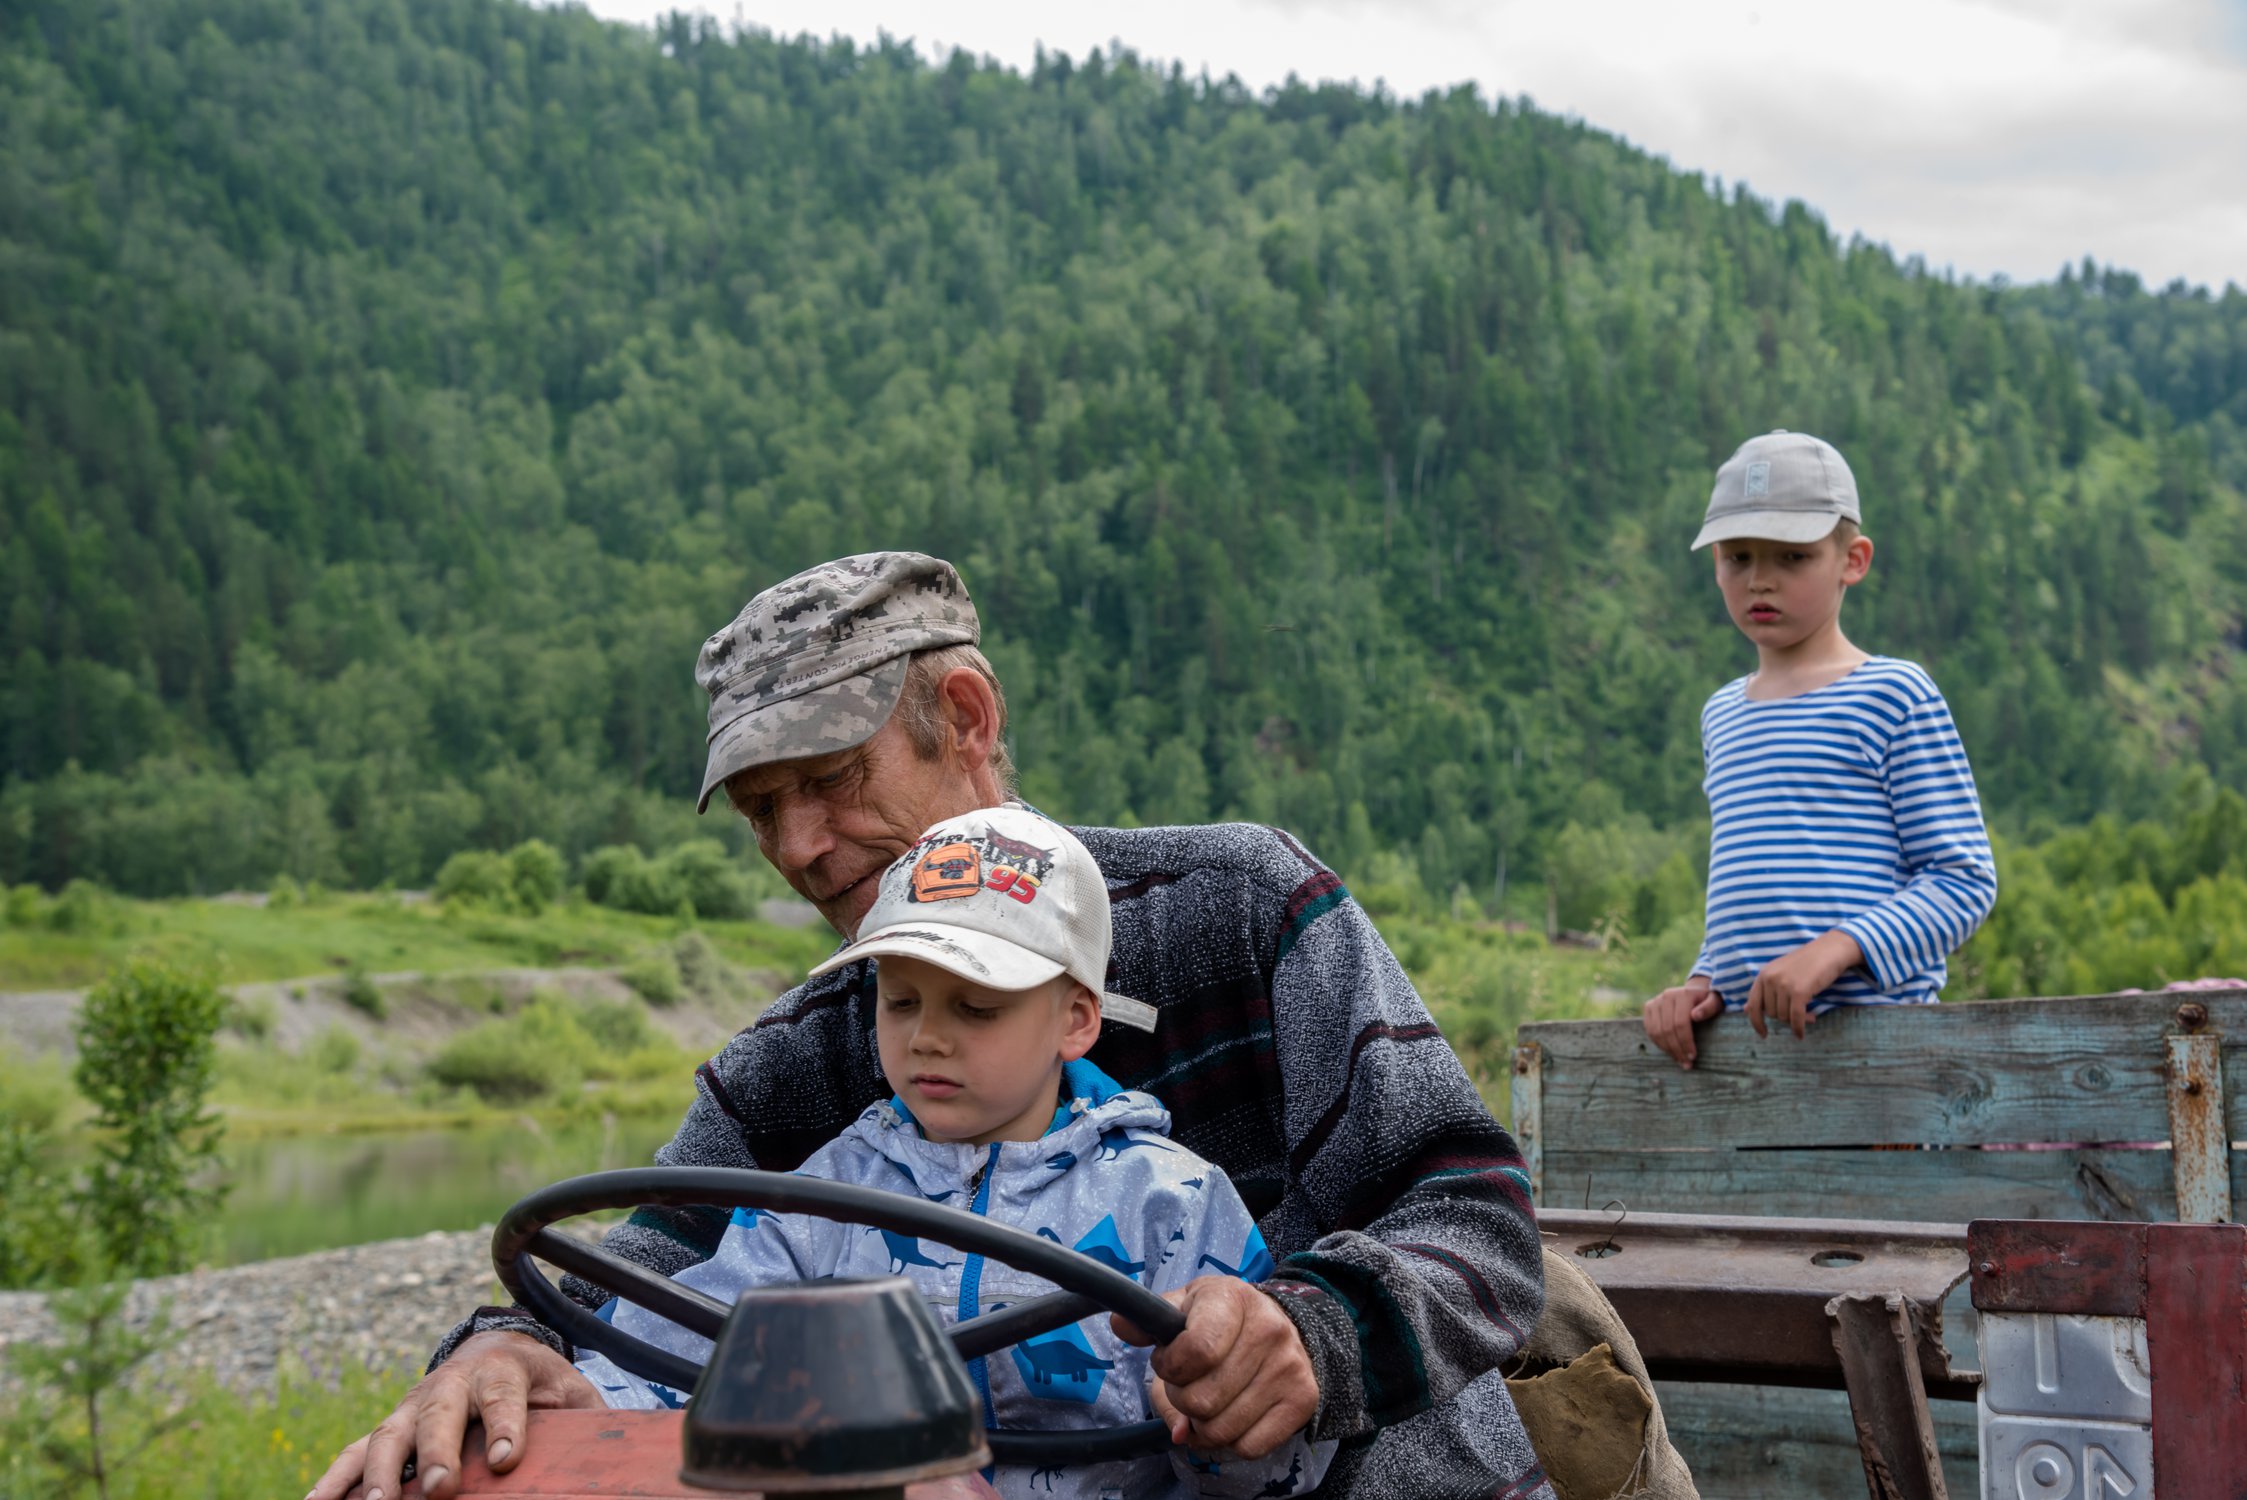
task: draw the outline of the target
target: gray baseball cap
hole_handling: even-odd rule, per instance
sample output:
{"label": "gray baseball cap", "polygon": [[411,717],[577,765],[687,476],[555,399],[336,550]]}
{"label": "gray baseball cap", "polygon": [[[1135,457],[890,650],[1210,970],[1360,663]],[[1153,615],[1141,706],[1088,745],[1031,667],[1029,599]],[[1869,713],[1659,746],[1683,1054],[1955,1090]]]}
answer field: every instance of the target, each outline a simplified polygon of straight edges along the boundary
{"label": "gray baseball cap", "polygon": [[702,812],[719,783],[743,769],[778,761],[830,754],[863,743],[885,724],[900,698],[912,652],[980,641],[980,622],[957,571],[948,562],[914,552],[882,552],[847,557],[806,570],[755,595],[732,621],[702,644],[695,678],[709,697],[707,762],[697,806]]}
{"label": "gray baseball cap", "polygon": [[1861,524],[1857,488],[1850,468],[1835,447],[1813,436],[1780,430],[1747,440],[1718,470],[1702,528],[1691,546],[1693,551],[1718,541],[1748,537],[1801,544],[1822,540],[1842,518]]}

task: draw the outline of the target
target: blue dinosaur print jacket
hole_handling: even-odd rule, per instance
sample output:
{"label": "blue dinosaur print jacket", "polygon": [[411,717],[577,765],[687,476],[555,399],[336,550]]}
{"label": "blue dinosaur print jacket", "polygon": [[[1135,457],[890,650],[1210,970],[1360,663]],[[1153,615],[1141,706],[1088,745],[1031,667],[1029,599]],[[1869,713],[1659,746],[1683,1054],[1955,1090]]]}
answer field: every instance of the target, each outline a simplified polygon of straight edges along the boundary
{"label": "blue dinosaur print jacket", "polygon": [[[1223,1171],[1166,1138],[1171,1118],[1155,1097],[1124,1089],[1087,1060],[1063,1068],[1064,1102],[1041,1140],[974,1145],[927,1141],[898,1099],[875,1104],[800,1167],[802,1174],[921,1195],[1067,1244],[1161,1294],[1212,1272],[1261,1282],[1275,1264],[1260,1231]],[[885,1231],[802,1216],[737,1211],[713,1257],[674,1278],[724,1301],[753,1286],[827,1276],[906,1275],[947,1323],[1051,1292],[1052,1283],[995,1262]],[[1099,1316],[969,1364],[990,1426],[1008,1428],[1104,1427],[1148,1418],[1151,1351],[1122,1343]],[[1188,1453],[1060,1471],[999,1467],[992,1482],[1010,1500],[1129,1500],[1198,1495],[1270,1500],[1309,1493],[1322,1478],[1335,1445],[1298,1436],[1263,1460],[1208,1462]],[[649,1408],[682,1404],[678,1393],[628,1374],[597,1353],[577,1361],[612,1407]],[[612,1303],[602,1314],[624,1331],[699,1360],[710,1342],[634,1305]]]}

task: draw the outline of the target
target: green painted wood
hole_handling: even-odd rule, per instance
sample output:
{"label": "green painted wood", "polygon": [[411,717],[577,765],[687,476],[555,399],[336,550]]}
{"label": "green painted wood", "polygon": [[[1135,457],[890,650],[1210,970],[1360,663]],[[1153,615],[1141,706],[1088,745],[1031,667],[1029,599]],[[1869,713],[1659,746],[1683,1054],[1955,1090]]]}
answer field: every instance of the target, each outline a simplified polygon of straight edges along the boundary
{"label": "green painted wood", "polygon": [[[1671,1439],[1690,1467],[1703,1500],[1845,1500],[1867,1494],[1845,1393],[1772,1387],[1657,1382],[1657,1391]],[[1968,1500],[1980,1493],[1975,1406],[1969,1403],[1937,1401],[1930,1405],[1948,1488],[1953,1500]]]}
{"label": "green painted wood", "polygon": [[[2161,1141],[2169,1137],[2164,1038],[2181,1003],[2203,1005],[2227,1052],[2247,1048],[2247,989],[1855,1010],[1823,1016],[1801,1043],[1783,1031],[1759,1040],[1741,1016],[1727,1015],[1698,1029],[1699,1060],[1688,1073],[1648,1044],[1639,1020],[1534,1023],[1521,1028],[1520,1040],[1541,1048],[1540,1110],[1549,1179],[1555,1154],[1566,1150],[1757,1145],[1846,1146],[1892,1142],[1954,1144],[2068,1141]],[[2247,1100],[2227,1100],[2231,1135],[2247,1134]],[[2247,1078],[2247,1057],[2234,1057],[2225,1072]],[[1565,1192],[1556,1180],[1547,1189],[1557,1203]]]}
{"label": "green painted wood", "polygon": [[[1979,1217],[2172,1220],[2177,1216],[2168,1151],[2087,1150],[2058,1152],[1799,1150],[1647,1151],[1579,1150],[1549,1143],[1544,1158],[1543,1205],[1594,1209],[1616,1198],[1636,1211],[1819,1218],[1902,1219],[1963,1223]],[[2233,1157],[2234,1201],[2247,1201],[2247,1158]]]}

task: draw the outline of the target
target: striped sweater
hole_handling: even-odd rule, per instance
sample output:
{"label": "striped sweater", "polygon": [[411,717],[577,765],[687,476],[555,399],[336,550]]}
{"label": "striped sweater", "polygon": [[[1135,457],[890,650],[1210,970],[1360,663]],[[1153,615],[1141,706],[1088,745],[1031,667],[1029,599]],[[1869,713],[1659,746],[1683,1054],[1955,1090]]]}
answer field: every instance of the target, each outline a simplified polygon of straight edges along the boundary
{"label": "striped sweater", "polygon": [[1837,927],[1856,940],[1866,958],[1813,1002],[1813,1014],[1842,1005],[1932,1003],[1946,980],[1946,956],[1965,942],[1993,907],[1996,873],[1970,767],[1943,696],[1922,668],[1908,662],[1875,656],[1835,682],[1794,697],[1760,702],[1747,697],[1745,677],[1716,691],[1702,713],[1702,733],[1712,830],[1704,942],[1694,972],[1708,977],[1729,1008],[1741,1007],[1761,966]]}
{"label": "striped sweater", "polygon": [[[1266,1287],[1301,1332],[1323,1396],[1310,1436],[1342,1443],[1319,1493],[1436,1500],[1479,1495],[1514,1500],[1552,1494],[1497,1372],[1533,1327],[1543,1301],[1540,1246],[1521,1153],[1488,1112],[1393,956],[1337,878],[1284,833],[1251,825],[1127,830],[1076,829],[1106,875],[1116,927],[1110,988],[1158,1009],[1154,1033],[1107,1027],[1091,1058],[1126,1087],[1154,1094],[1173,1114],[1173,1139],[1224,1168],[1246,1199],[1279,1263]],[[792,989],[698,1072],[698,1097],[659,1164],[793,1169],[887,1092],[875,1054],[873,965],[861,962]],[[669,1274],[711,1256],[727,1227],[723,1212],[644,1209],[608,1237],[608,1248]],[[563,1343],[519,1309],[485,1309],[455,1329],[437,1352],[440,1361],[469,1333],[504,1327]],[[596,1306],[605,1294],[573,1282],[571,1293]]]}

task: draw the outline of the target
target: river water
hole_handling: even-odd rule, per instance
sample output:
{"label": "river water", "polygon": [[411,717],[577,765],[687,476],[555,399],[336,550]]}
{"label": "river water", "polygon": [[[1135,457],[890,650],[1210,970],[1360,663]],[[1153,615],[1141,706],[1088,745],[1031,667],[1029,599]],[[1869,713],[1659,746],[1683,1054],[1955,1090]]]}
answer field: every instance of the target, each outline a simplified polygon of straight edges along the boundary
{"label": "river water", "polygon": [[537,1187],[580,1173],[651,1164],[653,1151],[677,1128],[675,1118],[610,1118],[555,1127],[524,1119],[470,1129],[229,1139],[222,1148],[231,1189],[221,1210],[216,1264],[234,1264],[440,1230],[466,1229],[494,1222],[507,1207]]}

